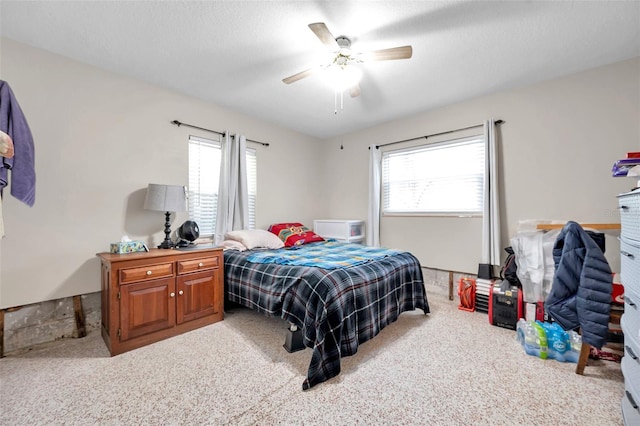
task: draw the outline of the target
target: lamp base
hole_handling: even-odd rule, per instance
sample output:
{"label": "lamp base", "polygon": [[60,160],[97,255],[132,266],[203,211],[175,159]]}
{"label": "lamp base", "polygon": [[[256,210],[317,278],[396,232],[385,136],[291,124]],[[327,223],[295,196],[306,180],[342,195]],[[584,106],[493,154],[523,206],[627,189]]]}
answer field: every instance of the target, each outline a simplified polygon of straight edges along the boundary
{"label": "lamp base", "polygon": [[168,210],[165,214],[165,226],[164,230],[165,234],[165,238],[163,242],[157,247],[160,249],[171,249],[175,247],[175,243],[173,243],[170,237],[171,230],[170,227],[170,216],[171,214]]}
{"label": "lamp base", "polygon": [[171,249],[175,247],[175,245],[174,243],[170,241],[164,240],[161,244],[157,246],[157,248],[162,249]]}

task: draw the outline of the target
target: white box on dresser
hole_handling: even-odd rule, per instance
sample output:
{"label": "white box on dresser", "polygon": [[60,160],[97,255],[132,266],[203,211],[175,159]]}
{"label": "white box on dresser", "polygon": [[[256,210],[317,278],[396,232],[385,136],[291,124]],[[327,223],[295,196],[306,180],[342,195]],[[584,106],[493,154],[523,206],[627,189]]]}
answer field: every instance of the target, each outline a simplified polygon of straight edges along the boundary
{"label": "white box on dresser", "polygon": [[364,244],[365,228],[364,220],[314,220],[314,232],[326,239],[334,239],[343,242]]}
{"label": "white box on dresser", "polygon": [[625,392],[623,396],[621,406],[624,424],[628,426],[635,425],[640,425],[640,289],[640,189],[635,191],[618,195],[618,201],[621,219],[620,251],[621,255],[621,281],[624,287],[624,312],[621,319],[621,325],[624,337],[624,355],[621,363],[621,367],[625,382]]}

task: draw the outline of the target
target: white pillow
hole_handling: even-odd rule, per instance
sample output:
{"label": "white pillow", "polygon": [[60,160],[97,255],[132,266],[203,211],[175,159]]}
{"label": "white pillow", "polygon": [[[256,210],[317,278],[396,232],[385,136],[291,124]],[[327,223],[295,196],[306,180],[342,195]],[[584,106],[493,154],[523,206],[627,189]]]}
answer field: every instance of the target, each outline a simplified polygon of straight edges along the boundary
{"label": "white pillow", "polygon": [[232,240],[225,240],[220,244],[223,248],[223,250],[231,250],[244,251],[248,249],[245,245],[238,241]]}
{"label": "white pillow", "polygon": [[267,248],[276,249],[284,247],[283,241],[277,236],[269,231],[258,229],[251,230],[238,230],[229,232],[225,234],[225,240],[233,240],[242,243],[247,249],[260,248]]}

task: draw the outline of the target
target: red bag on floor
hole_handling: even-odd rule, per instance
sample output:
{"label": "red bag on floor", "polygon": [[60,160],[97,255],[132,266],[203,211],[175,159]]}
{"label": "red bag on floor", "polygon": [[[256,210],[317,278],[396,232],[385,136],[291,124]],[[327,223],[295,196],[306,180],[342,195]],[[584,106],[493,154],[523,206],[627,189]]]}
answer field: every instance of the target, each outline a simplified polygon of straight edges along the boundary
{"label": "red bag on floor", "polygon": [[475,311],[476,279],[468,278],[460,278],[458,285],[458,292],[460,303],[458,309],[467,311],[471,312]]}

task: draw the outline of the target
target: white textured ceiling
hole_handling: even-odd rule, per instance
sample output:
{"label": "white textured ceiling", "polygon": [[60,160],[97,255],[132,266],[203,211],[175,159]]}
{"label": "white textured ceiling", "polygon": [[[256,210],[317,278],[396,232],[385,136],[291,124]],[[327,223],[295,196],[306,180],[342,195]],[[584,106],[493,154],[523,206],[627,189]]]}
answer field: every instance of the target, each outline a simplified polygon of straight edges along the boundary
{"label": "white textured ceiling", "polygon": [[[640,55],[640,1],[210,1],[0,1],[0,35],[117,73],[140,79],[323,139],[463,100],[572,73]],[[324,22],[335,36],[344,35],[351,37],[353,50],[361,52],[405,45],[413,45],[412,59],[363,64],[360,98],[344,97],[344,109],[334,115],[334,94],[316,74],[287,86],[281,79],[312,66],[327,49],[307,26],[314,22]],[[189,117],[175,117],[188,122]]]}

